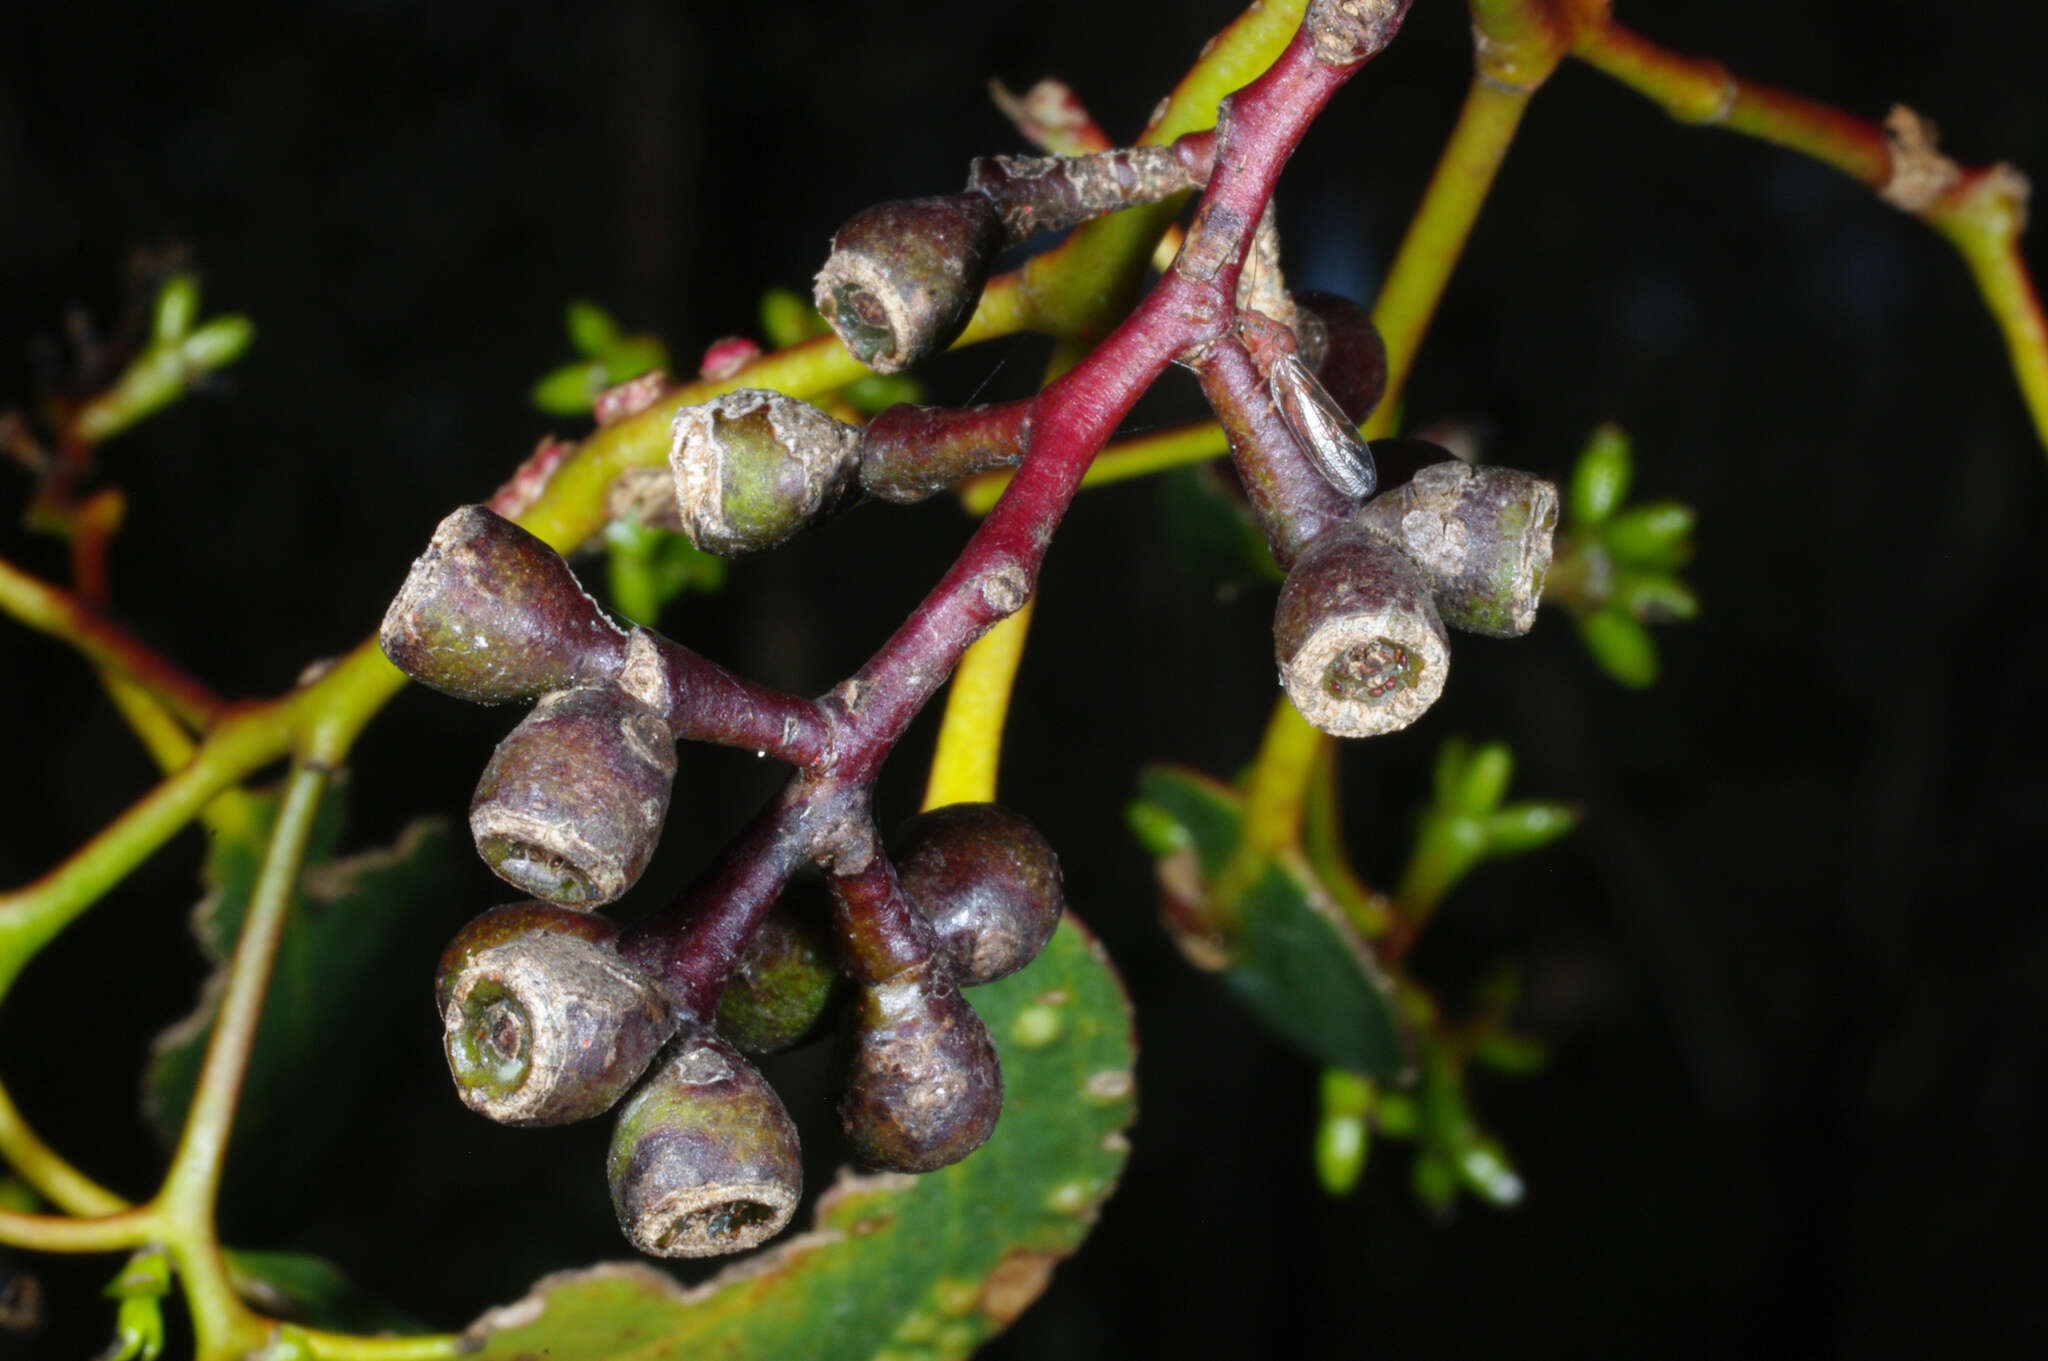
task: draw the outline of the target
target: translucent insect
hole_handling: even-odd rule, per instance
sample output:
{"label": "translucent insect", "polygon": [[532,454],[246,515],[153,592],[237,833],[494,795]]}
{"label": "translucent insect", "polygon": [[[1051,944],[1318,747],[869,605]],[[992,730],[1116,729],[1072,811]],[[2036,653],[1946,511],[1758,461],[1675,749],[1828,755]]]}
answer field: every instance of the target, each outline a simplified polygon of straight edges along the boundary
{"label": "translucent insect", "polygon": [[1354,425],[1312,372],[1291,352],[1275,356],[1268,374],[1270,393],[1285,424],[1307,452],[1324,479],[1345,495],[1361,499],[1372,496],[1378,485],[1377,467],[1371,452]]}

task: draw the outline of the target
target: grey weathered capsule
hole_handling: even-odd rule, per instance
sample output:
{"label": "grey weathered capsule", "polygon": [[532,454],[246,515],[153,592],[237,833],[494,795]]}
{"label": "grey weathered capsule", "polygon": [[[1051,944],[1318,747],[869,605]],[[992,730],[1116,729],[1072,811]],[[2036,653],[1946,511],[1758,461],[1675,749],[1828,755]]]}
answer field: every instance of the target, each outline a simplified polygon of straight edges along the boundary
{"label": "grey weathered capsule", "polygon": [[1282,587],[1274,625],[1275,653],[1285,691],[1304,720],[1336,736],[1361,737],[1397,730],[1415,722],[1441,695],[1449,664],[1448,641],[1423,570],[1399,549],[1353,520],[1331,527],[1304,548]]}
{"label": "grey weathered capsule", "polygon": [[670,460],[681,528],[699,549],[733,558],[780,544],[845,500],[853,488],[860,463],[861,432],[800,400],[772,390],[740,389],[700,405],[682,407],[673,420]]}
{"label": "grey weathered capsule", "polygon": [[471,801],[469,821],[478,852],[500,877],[533,896],[561,904],[591,909],[618,898],[639,878],[659,841],[676,767],[674,736],[662,717],[612,685],[553,692],[545,696],[494,752]]}
{"label": "grey weathered capsule", "polygon": [[607,1158],[608,1178],[621,1231],[640,1251],[664,1257],[700,1257],[744,1251],[775,1235],[787,1224],[801,1195],[801,1157],[796,1129],[775,1092],[731,1044],[706,1029],[693,1028],[680,1037],[656,1069],[621,1108]]}
{"label": "grey weathered capsule", "polygon": [[1523,471],[1447,460],[1419,469],[1410,480],[1362,508],[1357,523],[1393,542],[1416,561],[1431,578],[1435,603],[1445,624],[1456,629],[1500,637],[1519,636],[1532,628],[1551,559],[1559,498],[1554,484]]}
{"label": "grey weathered capsule", "polygon": [[677,1029],[678,1020],[656,983],[620,958],[606,942],[581,933],[541,926],[519,931],[516,925],[537,915],[513,908],[500,922],[485,921],[471,948],[499,935],[501,925],[513,928],[502,941],[480,949],[452,947],[437,988],[442,1001],[444,1051],[459,1095],[469,1107],[499,1122],[517,1125],[555,1125],[593,1117],[615,1105]]}
{"label": "grey weathered capsule", "polygon": [[1362,500],[1373,495],[1379,483],[1372,453],[1343,409],[1295,354],[1283,352],[1274,359],[1268,374],[1269,389],[1281,417],[1326,480],[1343,494]]}

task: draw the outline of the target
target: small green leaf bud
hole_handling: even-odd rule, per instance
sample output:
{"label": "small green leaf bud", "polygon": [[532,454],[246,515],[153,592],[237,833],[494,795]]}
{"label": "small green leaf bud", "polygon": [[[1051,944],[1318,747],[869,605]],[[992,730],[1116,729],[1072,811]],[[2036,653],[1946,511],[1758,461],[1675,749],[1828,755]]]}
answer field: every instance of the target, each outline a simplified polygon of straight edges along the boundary
{"label": "small green leaf bud", "polygon": [[1666,501],[1646,504],[1618,514],[1601,527],[1601,540],[1618,561],[1644,567],[1671,569],[1683,566],[1692,556],[1690,537],[1696,517],[1690,507],[1677,502]]}
{"label": "small green leaf bud", "polygon": [[675,737],[662,717],[612,686],[555,691],[545,696],[494,752],[471,800],[469,822],[479,853],[501,878],[528,893],[551,902],[593,908],[618,898],[639,878],[658,843],[676,768]]}
{"label": "small green leaf bud", "polygon": [[167,278],[159,289],[155,303],[151,337],[157,342],[174,343],[185,337],[198,313],[201,295],[199,282],[192,273],[180,271]]}
{"label": "small green leaf bud", "polygon": [[1422,570],[1395,546],[1361,529],[1354,520],[1334,526],[1306,546],[1281,589],[1274,629],[1276,659],[1286,693],[1303,718],[1324,732],[1347,737],[1370,736],[1407,727],[1431,706],[1442,692],[1449,665],[1448,641]]}
{"label": "small green leaf bud", "polygon": [[624,664],[627,637],[582,589],[561,556],[536,537],[483,506],[467,506],[445,517],[387,611],[378,639],[386,655],[410,677],[444,693],[479,703],[501,702],[608,679]]}
{"label": "small green leaf bud", "polygon": [[[473,1109],[503,1124],[561,1125],[598,1115],[619,1101],[680,1024],[657,984],[621,958],[605,943],[578,932],[537,925],[479,949],[451,946],[436,993],[443,996],[444,1049],[459,1096]],[[472,946],[512,924],[503,919],[475,930]]]}
{"label": "small green leaf bud", "polygon": [[1027,819],[991,803],[965,803],[939,807],[914,817],[899,834],[894,859],[905,894],[932,925],[954,979],[963,986],[978,986],[1012,974],[1036,958],[1055,931],[1064,908],[1059,860],[1041,833]]}
{"label": "small green leaf bud", "polygon": [[179,351],[188,366],[196,373],[205,373],[225,367],[241,357],[253,342],[255,335],[255,325],[247,316],[227,315],[214,318],[179,341]]}
{"label": "small green leaf bud", "polygon": [[934,959],[878,984],[858,987],[834,1063],[840,1078],[839,1114],[854,1155],[864,1165],[881,1170],[923,1173],[958,1162],[982,1145],[993,1131],[1002,1108],[1003,1088],[999,1059],[985,1027],[939,960]]}
{"label": "small green leaf bud", "polygon": [[1453,628],[1500,637],[1520,636],[1533,625],[1551,557],[1559,501],[1555,486],[1532,475],[1508,468],[1476,467],[1452,459],[1420,469],[1406,484],[1394,488],[1361,508],[1357,521],[1399,546],[1430,574],[1442,620]]}
{"label": "small green leaf bud", "polygon": [[818,309],[857,360],[880,373],[899,372],[951,344],[971,318],[1004,235],[1000,216],[985,195],[972,192],[884,203],[862,211],[843,225],[833,239],[831,254],[816,280],[814,296]]}
{"label": "small green leaf bud", "polygon": [[1655,683],[1659,670],[1656,646],[1645,626],[1613,608],[1577,615],[1577,622],[1582,640],[1596,662],[1616,681],[1632,688],[1647,688]]}
{"label": "small green leaf bud", "polygon": [[1625,500],[1632,476],[1632,461],[1629,437],[1621,428],[1612,424],[1604,424],[1596,430],[1575,465],[1569,489],[1569,504],[1574,523],[1591,527],[1606,520]]}
{"label": "small green leaf bud", "polygon": [[1610,606],[1643,623],[1665,623],[1694,619],[1699,613],[1699,602],[1695,594],[1681,582],[1662,572],[1623,571],[1617,574],[1609,600]]}
{"label": "small green leaf bud", "polygon": [[670,459],[682,527],[697,548],[728,558],[778,545],[841,503],[856,484],[862,433],[803,402],[771,390],[741,389],[701,405],[683,407],[675,416]]}
{"label": "small green leaf bud", "polygon": [[1578,811],[1569,805],[1547,802],[1524,802],[1501,808],[1486,818],[1484,824],[1488,855],[1500,856],[1518,854],[1537,849],[1567,835],[1577,823]]}
{"label": "small green leaf bud", "polygon": [[707,1030],[691,1029],[621,1108],[607,1159],[608,1180],[622,1233],[642,1252],[665,1257],[700,1257],[744,1251],[772,1237],[786,1225],[801,1195],[801,1158],[797,1132],[778,1096],[732,1045]]}
{"label": "small green leaf bud", "polygon": [[1318,1179],[1326,1193],[1336,1198],[1347,1195],[1356,1188],[1364,1170],[1369,1146],[1369,1115],[1372,1109],[1374,1092],[1371,1082],[1360,1075],[1338,1068],[1325,1068],[1320,1085],[1321,1109],[1314,1149]]}
{"label": "small green leaf bud", "polygon": [[1473,751],[1464,766],[1456,795],[1457,805],[1461,810],[1473,815],[1485,815],[1497,808],[1512,777],[1513,765],[1512,753],[1505,744],[1493,742],[1481,745]]}

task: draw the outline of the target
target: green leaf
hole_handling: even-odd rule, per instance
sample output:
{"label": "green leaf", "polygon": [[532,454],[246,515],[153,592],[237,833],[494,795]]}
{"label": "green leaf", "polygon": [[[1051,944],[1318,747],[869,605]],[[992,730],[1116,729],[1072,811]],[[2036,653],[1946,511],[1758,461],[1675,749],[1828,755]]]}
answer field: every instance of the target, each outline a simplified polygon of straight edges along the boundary
{"label": "green leaf", "polygon": [[1257,1016],[1308,1055],[1324,1063],[1382,1080],[1396,1080],[1409,1069],[1407,1052],[1391,989],[1367,946],[1302,859],[1291,854],[1266,861],[1232,905],[1209,903],[1206,892],[1236,855],[1242,819],[1242,801],[1236,791],[1195,771],[1156,765],[1140,773],[1142,802],[1179,822],[1189,838],[1190,852],[1160,860],[1161,883],[1170,895],[1196,894],[1189,916],[1207,927],[1216,960],[1191,951],[1199,966],[1214,965],[1223,982]]}
{"label": "green leaf", "polygon": [[604,531],[608,554],[608,583],[613,607],[633,623],[654,627],[663,607],[672,599],[687,591],[715,592],[725,583],[726,561],[696,548],[683,533],[643,525],[631,520],[615,520]]}
{"label": "green leaf", "polygon": [[633,336],[621,339],[602,355],[605,385],[621,383],[658,369],[667,369],[668,353],[664,343],[652,336]]}
{"label": "green leaf", "polygon": [[201,297],[200,286],[194,274],[182,271],[172,275],[163,282],[155,301],[152,329],[152,340],[164,343],[175,343],[186,335],[198,313]]}
{"label": "green leaf", "polygon": [[[338,790],[322,800],[275,963],[237,1114],[235,1135],[249,1144],[276,1142],[264,1171],[282,1174],[290,1165],[317,1162],[327,1142],[345,1136],[350,1088],[368,1077],[361,1062],[370,1026],[390,1023],[375,1003],[417,976],[456,881],[447,828],[439,821],[415,821],[390,847],[336,859],[346,800]],[[273,791],[252,799],[254,814],[239,826],[217,832],[201,871],[206,894],[193,912],[192,925],[205,958],[219,966],[203,987],[196,1011],[157,1037],[143,1078],[143,1109],[165,1141],[174,1139],[184,1120],[211,1033],[227,961],[239,934],[279,800]]]}
{"label": "green leaf", "polygon": [[1579,813],[1573,806],[1554,802],[1531,801],[1509,805],[1488,817],[1484,824],[1488,856],[1503,856],[1519,854],[1540,848],[1568,834],[1577,824]]}
{"label": "green leaf", "polygon": [[427,1332],[429,1326],[367,1293],[332,1262],[314,1255],[284,1252],[230,1250],[225,1253],[235,1291],[264,1313],[309,1326],[336,1331],[415,1333]]}
{"label": "green leaf", "polygon": [[1692,555],[1690,539],[1696,518],[1690,506],[1666,500],[1639,506],[1617,515],[1601,528],[1601,539],[1616,560],[1645,567],[1671,569],[1683,566]]}
{"label": "green leaf", "polygon": [[579,353],[594,359],[603,357],[619,343],[620,334],[616,323],[604,308],[588,300],[574,300],[565,309],[565,325],[569,340]]}
{"label": "green leaf", "polygon": [[255,338],[255,325],[248,317],[236,313],[213,318],[179,342],[179,351],[196,375],[224,367],[236,361],[245,353]]}
{"label": "green leaf", "polygon": [[1478,747],[1465,762],[1456,793],[1456,808],[1475,816],[1484,816],[1497,808],[1512,777],[1513,758],[1509,748],[1503,743],[1491,742]]}
{"label": "green leaf", "polygon": [[1629,437],[1618,426],[1607,424],[1596,429],[1575,466],[1568,494],[1568,502],[1573,522],[1588,526],[1598,524],[1614,512],[1625,499],[1632,476],[1632,458]]}
{"label": "green leaf", "polygon": [[1040,958],[1025,971],[970,994],[1001,1053],[1006,1093],[1003,1116],[990,1142],[960,1165],[922,1176],[842,1174],[819,1202],[814,1229],[771,1246],[689,1291],[648,1261],[617,1263],[548,1276],[523,1301],[482,1315],[465,1336],[477,1361],[543,1356],[578,1361],[653,1361],[653,1357],[716,1357],[723,1361],[857,1361],[886,1356],[934,1361],[964,1356],[1015,1318],[1043,1289],[1055,1264],[1079,1246],[1121,1171],[1128,1150],[1122,1132],[1133,1116],[1131,1017],[1120,983],[1093,938],[1070,915]]}
{"label": "green leaf", "polygon": [[604,369],[600,364],[580,360],[553,370],[536,382],[530,393],[530,400],[535,407],[548,414],[560,416],[588,415],[592,411],[596,394],[604,384]]}
{"label": "green leaf", "polygon": [[1320,1084],[1321,1114],[1315,1140],[1315,1163],[1319,1182],[1327,1194],[1341,1198],[1355,1189],[1362,1176],[1369,1149],[1369,1119],[1375,1093],[1372,1084],[1361,1076],[1330,1067],[1324,1070]]}
{"label": "green leaf", "polygon": [[764,337],[772,349],[783,349],[826,334],[830,328],[818,313],[810,300],[789,289],[770,289],[763,295],[759,309],[759,319]]}
{"label": "green leaf", "polygon": [[1628,616],[1613,610],[1604,609],[1575,617],[1582,640],[1596,662],[1616,681],[1632,688],[1647,688],[1656,682],[1659,667],[1655,643],[1644,626]]}
{"label": "green leaf", "polygon": [[1698,616],[1700,606],[1696,595],[1681,582],[1663,572],[1631,572],[1618,573],[1610,599],[1611,606],[1644,623],[1663,623],[1690,620]]}

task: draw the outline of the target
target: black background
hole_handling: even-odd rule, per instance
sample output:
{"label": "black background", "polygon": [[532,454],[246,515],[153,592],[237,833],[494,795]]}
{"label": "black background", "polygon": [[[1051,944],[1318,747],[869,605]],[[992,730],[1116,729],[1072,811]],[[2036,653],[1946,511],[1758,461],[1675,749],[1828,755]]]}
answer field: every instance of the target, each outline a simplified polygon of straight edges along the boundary
{"label": "black background", "polygon": [[[1452,732],[1513,741],[1519,791],[1583,802],[1584,831],[1540,857],[1482,869],[1452,901],[1417,958],[1423,976],[1455,990],[1501,957],[1524,965],[1528,1024],[1558,1055],[1536,1080],[1478,1080],[1480,1113],[1519,1158],[1526,1205],[1432,1224],[1406,1192],[1407,1150],[1383,1145],[1356,1197],[1332,1204],[1312,1184],[1313,1073],[1177,960],[1155,928],[1149,871],[1119,821],[1139,762],[1174,758],[1227,774],[1251,754],[1271,693],[1267,595],[1219,599],[1166,552],[1155,488],[1140,484],[1084,496],[1051,556],[1009,746],[1004,798],[1040,821],[1067,861],[1071,896],[1128,975],[1144,1041],[1134,1159],[1094,1238],[993,1355],[1370,1355],[2021,1354],[2042,1330],[2044,862],[2043,463],[1994,331],[1954,254],[1931,233],[1815,163],[1722,133],[1682,128],[1584,68],[1566,67],[1537,101],[1419,361],[1410,417],[1482,417],[1501,461],[1560,476],[1588,428],[1613,417],[1637,437],[1639,494],[1700,508],[1702,622],[1660,634],[1668,678],[1644,696],[1605,681],[1558,618],[1515,645],[1466,640],[1445,700],[1417,730],[1346,753],[1353,841],[1368,876],[1392,878],[1435,745]],[[368,631],[440,514],[487,491],[552,423],[525,404],[531,379],[567,357],[560,307],[588,295],[687,356],[750,323],[760,289],[806,282],[835,223],[869,201],[951,188],[971,155],[1017,145],[981,91],[1060,73],[1114,131],[1135,128],[1232,5],[526,6],[392,2],[223,10],[67,2],[0,18],[0,401],[31,392],[30,344],[74,302],[110,314],[130,248],[188,242],[207,274],[210,307],[252,314],[261,336],[222,396],[192,400],[106,451],[132,509],[113,570],[122,617],[228,694],[267,694]],[[501,895],[471,865],[410,970],[361,1004],[362,1058],[348,1099],[309,1113],[306,1150],[239,1149],[223,1218],[232,1241],[330,1253],[371,1289],[442,1327],[516,1295],[538,1271],[620,1254],[597,1168],[603,1130],[499,1131],[450,1101],[424,996],[434,937]],[[1937,118],[1958,157],[2048,172],[2048,16],[2023,1],[1815,3],[1625,6],[1652,37],[1873,118],[1900,99]],[[162,1162],[130,1096],[149,1033],[187,1010],[200,973],[182,924],[200,846],[188,834],[67,933],[0,1007],[0,1073],[46,1135],[125,1194],[145,1194]],[[1314,129],[1280,191],[1293,279],[1369,297],[1458,107],[1469,57],[1462,9],[1422,0],[1405,35]],[[947,504],[855,513],[670,612],[668,629],[763,680],[815,692],[852,668],[944,567],[969,525]],[[0,883],[29,880],[147,788],[150,771],[73,657],[9,625],[0,644]],[[454,816],[506,717],[410,692],[367,735],[356,770],[354,840],[370,845],[424,810]],[[750,758],[693,754],[644,903],[684,878],[772,787]],[[107,1335],[106,1260],[38,1262],[53,1316],[37,1354],[83,1356]],[[1022,390],[1044,351],[1020,340],[939,365],[937,393]],[[885,820],[914,803],[927,725],[883,784]],[[0,550],[51,575],[60,561],[7,514]],[[1193,386],[1172,376],[1152,420],[1189,415]]]}

